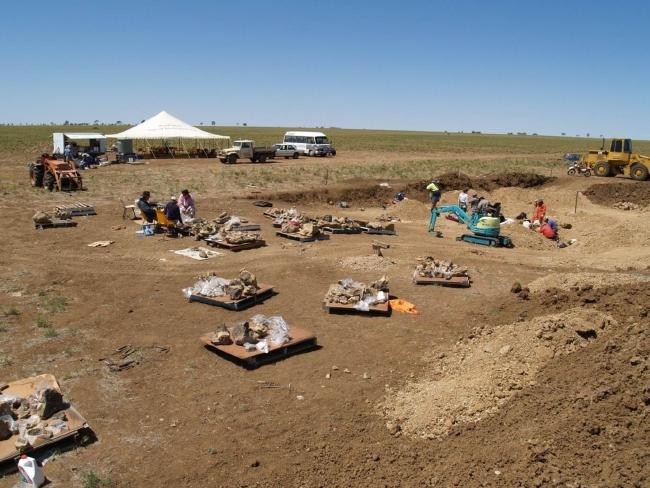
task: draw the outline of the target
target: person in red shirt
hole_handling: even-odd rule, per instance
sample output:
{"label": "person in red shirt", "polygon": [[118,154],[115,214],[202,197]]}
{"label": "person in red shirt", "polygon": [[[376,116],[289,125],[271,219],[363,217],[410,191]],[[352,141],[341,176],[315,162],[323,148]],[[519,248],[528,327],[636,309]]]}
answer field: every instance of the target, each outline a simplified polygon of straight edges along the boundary
{"label": "person in red shirt", "polygon": [[541,225],[544,221],[545,215],[546,217],[547,208],[545,204],[542,199],[535,200],[535,207],[533,215],[532,222]]}
{"label": "person in red shirt", "polygon": [[546,222],[540,227],[539,232],[547,238],[550,239],[555,240],[557,237],[557,233],[553,228],[548,222]]}

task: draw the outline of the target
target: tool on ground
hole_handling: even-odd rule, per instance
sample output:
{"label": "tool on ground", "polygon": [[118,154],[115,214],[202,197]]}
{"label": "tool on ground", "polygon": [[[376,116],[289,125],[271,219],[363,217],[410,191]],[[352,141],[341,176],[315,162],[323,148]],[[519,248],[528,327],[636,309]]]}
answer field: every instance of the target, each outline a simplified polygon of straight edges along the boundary
{"label": "tool on ground", "polygon": [[375,254],[380,257],[383,257],[382,250],[383,249],[389,249],[390,245],[379,241],[373,240],[372,243],[372,247]]}
{"label": "tool on ground", "polygon": [[500,235],[500,203],[488,207],[485,211],[480,213],[476,211],[469,215],[457,205],[448,205],[437,207],[432,210],[429,226],[429,231],[441,237],[441,233],[435,231],[435,225],[438,217],[442,214],[453,214],[457,217],[460,224],[466,225],[471,234],[464,234],[456,238],[458,240],[483,245],[498,247],[505,247],[512,248],[513,244],[509,237]]}

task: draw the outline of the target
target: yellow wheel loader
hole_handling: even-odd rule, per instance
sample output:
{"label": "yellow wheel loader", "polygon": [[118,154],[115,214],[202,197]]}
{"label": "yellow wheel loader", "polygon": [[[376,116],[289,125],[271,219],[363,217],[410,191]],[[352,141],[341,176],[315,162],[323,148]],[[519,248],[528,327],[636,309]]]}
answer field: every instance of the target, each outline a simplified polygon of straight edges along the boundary
{"label": "yellow wheel loader", "polygon": [[647,180],[650,175],[650,157],[638,154],[632,151],[632,139],[611,139],[610,150],[604,150],[604,138],[602,148],[596,151],[590,151],[581,156],[581,161],[582,165],[589,167],[595,175],[603,177],[610,177],[622,174],[636,180],[641,181]]}

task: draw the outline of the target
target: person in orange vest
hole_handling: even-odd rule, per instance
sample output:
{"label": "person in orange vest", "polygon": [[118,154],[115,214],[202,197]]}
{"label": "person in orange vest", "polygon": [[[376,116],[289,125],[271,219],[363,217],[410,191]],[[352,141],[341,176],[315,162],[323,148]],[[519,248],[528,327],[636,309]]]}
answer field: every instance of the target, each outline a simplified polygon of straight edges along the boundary
{"label": "person in orange vest", "polygon": [[547,208],[543,200],[539,199],[535,201],[535,206],[533,215],[532,220],[533,225],[542,225],[544,221],[545,215],[546,217]]}

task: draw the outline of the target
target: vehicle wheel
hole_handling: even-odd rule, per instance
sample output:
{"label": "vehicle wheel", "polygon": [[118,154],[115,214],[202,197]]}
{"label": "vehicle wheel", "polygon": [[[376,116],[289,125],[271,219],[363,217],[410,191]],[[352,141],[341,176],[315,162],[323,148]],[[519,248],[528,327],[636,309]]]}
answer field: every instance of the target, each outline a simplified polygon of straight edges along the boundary
{"label": "vehicle wheel", "polygon": [[225,163],[223,164],[227,163],[227,159],[225,158],[220,158],[221,163]]}
{"label": "vehicle wheel", "polygon": [[255,163],[257,162],[256,158],[250,158],[251,163]]}
{"label": "vehicle wheel", "polygon": [[576,174],[576,170],[573,168],[572,168],[568,170],[567,173],[570,176],[574,176]]}
{"label": "vehicle wheel", "polygon": [[611,166],[609,162],[605,161],[601,161],[601,162],[596,163],[593,168],[596,175],[602,177],[606,177],[611,176]]}
{"label": "vehicle wheel", "polygon": [[586,169],[583,173],[585,177],[590,177],[592,174],[590,169]]}
{"label": "vehicle wheel", "polygon": [[293,154],[293,159],[297,159],[299,158],[299,154],[297,152]]}
{"label": "vehicle wheel", "polygon": [[289,156],[285,156],[284,159],[289,159]]}
{"label": "vehicle wheel", "polygon": [[236,154],[229,154],[227,158],[228,164],[236,164],[237,160],[238,159]]}
{"label": "vehicle wheel", "polygon": [[640,181],[644,181],[648,179],[649,173],[648,168],[642,164],[634,163],[630,169],[630,176],[635,180]]}
{"label": "vehicle wheel", "polygon": [[336,156],[336,150],[332,149],[331,154],[332,157]]}
{"label": "vehicle wheel", "polygon": [[267,156],[264,155],[260,156],[258,160],[260,164],[261,163],[266,163],[266,157]]}
{"label": "vehicle wheel", "polygon": [[43,187],[44,168],[40,165],[30,165],[30,175],[31,183],[33,187]]}
{"label": "vehicle wheel", "polygon": [[49,191],[53,191],[55,183],[55,179],[53,174],[49,172],[48,172],[44,175],[43,180],[43,186],[49,190]]}

